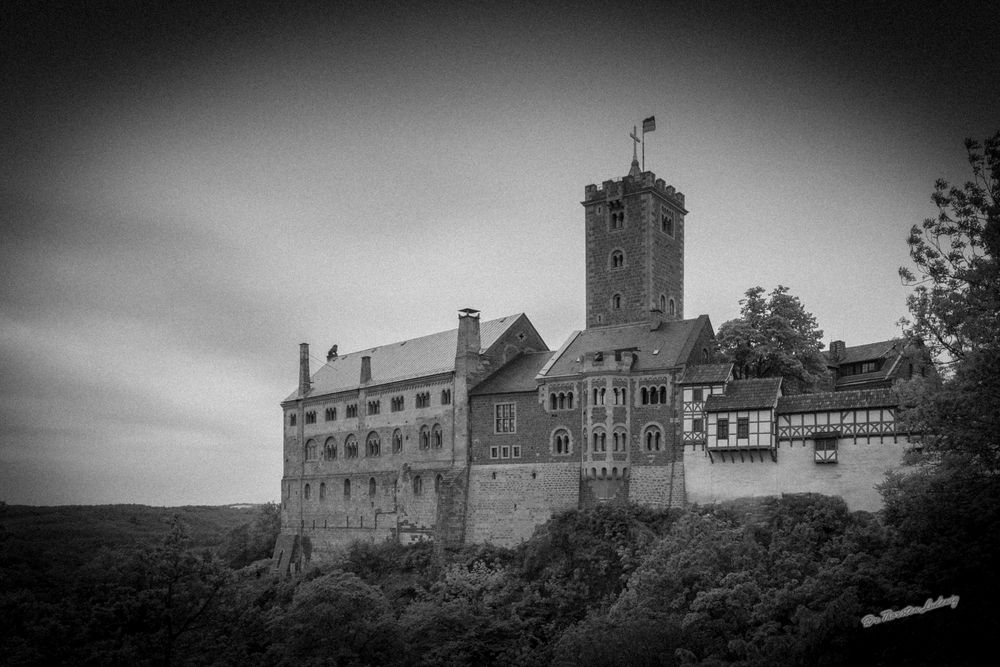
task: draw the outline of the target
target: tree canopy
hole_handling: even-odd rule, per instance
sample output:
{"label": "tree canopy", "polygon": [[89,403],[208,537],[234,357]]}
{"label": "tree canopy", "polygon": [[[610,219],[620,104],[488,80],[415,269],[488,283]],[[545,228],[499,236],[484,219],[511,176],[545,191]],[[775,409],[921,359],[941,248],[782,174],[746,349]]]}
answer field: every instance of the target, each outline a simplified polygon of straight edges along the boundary
{"label": "tree canopy", "polygon": [[916,272],[904,266],[898,270],[902,280],[915,288],[907,300],[913,322],[908,322],[907,333],[924,341],[936,356],[945,355],[954,361],[987,348],[1000,349],[1000,259],[1000,130],[982,143],[968,138],[965,143],[973,178],[961,187],[950,185],[945,179],[937,179],[931,199],[938,209],[938,215],[912,227],[908,240],[910,256],[916,267]]}
{"label": "tree canopy", "polygon": [[805,309],[799,298],[789,293],[788,287],[779,285],[767,296],[763,287],[758,286],[748,289],[741,301],[741,317],[722,323],[716,336],[721,354],[734,364],[734,378],[739,379],[774,377],[783,377],[783,391],[787,394],[814,391],[822,387],[829,374],[821,351],[823,331],[818,329],[815,317]]}

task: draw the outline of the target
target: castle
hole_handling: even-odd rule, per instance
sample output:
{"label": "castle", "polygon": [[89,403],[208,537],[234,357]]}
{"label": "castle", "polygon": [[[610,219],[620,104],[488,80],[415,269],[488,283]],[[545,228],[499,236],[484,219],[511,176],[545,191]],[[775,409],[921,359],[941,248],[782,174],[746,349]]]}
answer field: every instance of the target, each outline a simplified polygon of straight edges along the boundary
{"label": "castle", "polygon": [[456,329],[341,355],[334,346],[320,370],[310,373],[308,344],[300,345],[299,387],[283,401],[284,469],[281,485],[282,534],[275,549],[275,567],[286,568],[299,558],[355,540],[435,540],[442,544],[485,542],[517,544],[554,513],[604,502],[633,502],[661,508],[794,491],[814,491],[844,496],[851,509],[876,509],[880,501],[874,487],[886,470],[898,466],[909,439],[895,427],[896,400],[885,383],[894,346],[847,348],[839,341],[828,365],[845,373],[862,363],[845,352],[870,348],[882,372],[824,394],[782,396],[780,379],[733,380],[731,365],[712,363],[713,327],[707,315],[684,319],[685,196],[633,161],[628,176],[585,187],[583,204],[586,241],[586,329],[575,332],[553,352],[523,313],[483,321],[475,309],[460,310]]}

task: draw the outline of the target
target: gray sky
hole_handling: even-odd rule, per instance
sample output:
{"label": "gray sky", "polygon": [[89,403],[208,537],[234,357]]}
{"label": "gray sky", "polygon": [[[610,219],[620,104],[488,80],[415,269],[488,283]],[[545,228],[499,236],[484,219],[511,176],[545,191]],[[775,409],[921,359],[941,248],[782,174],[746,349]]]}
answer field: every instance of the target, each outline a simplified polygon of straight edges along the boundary
{"label": "gray sky", "polygon": [[935,178],[968,179],[962,140],[1000,129],[995,3],[925,7],[867,3],[607,3],[603,5],[476,2],[346,6],[336,3],[287,6],[172,2],[6,3],[1,21],[0,147],[0,501],[36,504],[96,503],[215,504],[278,499],[281,470],[281,400],[296,387],[298,342],[311,342],[315,369],[332,343],[345,352],[455,327],[458,308],[477,307],[486,319],[525,311],[552,349],[584,324],[583,186],[627,173],[632,125],[655,113],[658,128],[646,141],[646,167],[687,195],[686,316],[708,313],[716,327],[734,316],[748,286],[786,284],[816,316],[827,337],[853,344],[893,337],[906,305],[896,269],[907,262],[908,227],[935,213],[929,199]]}

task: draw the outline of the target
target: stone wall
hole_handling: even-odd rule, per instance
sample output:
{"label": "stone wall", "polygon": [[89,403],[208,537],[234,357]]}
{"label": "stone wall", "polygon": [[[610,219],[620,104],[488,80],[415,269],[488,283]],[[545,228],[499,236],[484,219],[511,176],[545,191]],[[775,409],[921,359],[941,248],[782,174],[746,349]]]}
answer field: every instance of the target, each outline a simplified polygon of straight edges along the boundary
{"label": "stone wall", "polygon": [[873,486],[883,481],[885,471],[900,468],[902,455],[910,445],[903,437],[895,444],[890,437],[881,442],[875,440],[870,444],[842,439],[838,444],[838,463],[815,464],[813,441],[778,444],[776,464],[768,456],[742,461],[727,454],[724,462],[717,456],[712,464],[703,446],[687,446],[684,450],[684,465],[687,499],[691,503],[705,504],[745,497],[777,495],[784,493],[812,492],[843,497],[850,510],[876,511],[882,507],[881,497]]}
{"label": "stone wall", "polygon": [[578,507],[580,491],[580,464],[576,461],[563,463],[544,463],[477,465],[472,467],[470,472],[466,524],[466,541],[470,543],[489,542],[505,546],[513,546],[531,537],[536,526],[548,520],[553,514]]}

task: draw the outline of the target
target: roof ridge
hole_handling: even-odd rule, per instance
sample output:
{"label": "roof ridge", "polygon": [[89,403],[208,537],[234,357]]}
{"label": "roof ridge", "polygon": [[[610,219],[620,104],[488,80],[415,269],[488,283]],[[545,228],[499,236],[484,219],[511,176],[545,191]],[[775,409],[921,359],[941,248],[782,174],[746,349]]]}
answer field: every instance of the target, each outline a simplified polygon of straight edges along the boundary
{"label": "roof ridge", "polygon": [[[367,348],[339,354],[336,359],[344,358],[351,355],[356,355],[360,353],[372,351],[382,348],[420,340],[450,333],[459,330],[457,326],[448,329],[413,337],[373,346]],[[510,318],[514,320],[525,314],[521,312],[511,315],[503,316],[480,322],[480,327],[485,324],[496,322]]]}

